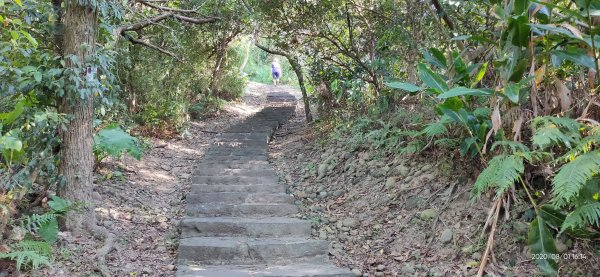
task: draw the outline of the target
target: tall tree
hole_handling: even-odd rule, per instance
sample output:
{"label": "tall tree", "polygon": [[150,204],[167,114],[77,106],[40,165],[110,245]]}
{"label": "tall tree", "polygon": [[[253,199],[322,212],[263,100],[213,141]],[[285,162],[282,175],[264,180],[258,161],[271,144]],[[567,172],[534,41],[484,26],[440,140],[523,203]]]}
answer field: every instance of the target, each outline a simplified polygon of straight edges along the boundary
{"label": "tall tree", "polygon": [[[93,62],[96,51],[96,38],[98,31],[98,12],[95,6],[83,3],[76,0],[69,0],[65,2],[64,27],[64,36],[62,40],[62,54],[66,61],[67,72],[71,72],[75,78],[70,78],[71,84],[76,90],[67,93],[59,99],[58,112],[68,115],[68,121],[65,127],[59,132],[62,141],[60,171],[64,178],[64,183],[59,185],[58,192],[61,197],[74,201],[91,202],[93,158],[92,150],[93,144],[93,120],[94,100],[93,91],[89,89],[93,81]],[[78,230],[86,224],[95,224],[95,216],[90,216],[92,212],[91,207],[84,208],[84,212],[71,212],[66,223],[67,230]],[[89,78],[77,80],[83,75],[87,75]],[[90,71],[86,70],[89,65]]]}

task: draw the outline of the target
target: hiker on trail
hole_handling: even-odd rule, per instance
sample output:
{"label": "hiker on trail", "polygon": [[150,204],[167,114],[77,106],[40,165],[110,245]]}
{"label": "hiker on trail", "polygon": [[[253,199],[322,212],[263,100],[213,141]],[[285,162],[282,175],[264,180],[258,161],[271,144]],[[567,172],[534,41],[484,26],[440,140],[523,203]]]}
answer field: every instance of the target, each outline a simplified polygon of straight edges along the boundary
{"label": "hiker on trail", "polygon": [[280,77],[281,79],[282,71],[281,66],[277,58],[276,57],[271,65],[271,71],[274,84],[275,85],[277,85],[279,82]]}

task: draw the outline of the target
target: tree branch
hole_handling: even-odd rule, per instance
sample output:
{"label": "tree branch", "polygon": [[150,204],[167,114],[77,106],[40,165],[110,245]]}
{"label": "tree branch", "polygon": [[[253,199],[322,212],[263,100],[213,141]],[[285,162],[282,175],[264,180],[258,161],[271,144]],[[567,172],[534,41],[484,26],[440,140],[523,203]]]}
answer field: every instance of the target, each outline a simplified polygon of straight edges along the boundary
{"label": "tree branch", "polygon": [[158,1],[141,0],[137,0],[137,2],[142,4],[143,5],[156,9],[164,11],[172,12],[187,13],[197,13],[198,8],[191,10],[180,9],[167,7],[154,4],[152,4],[153,2],[155,3]]}
{"label": "tree branch", "polygon": [[130,35],[128,34],[124,34],[124,37],[128,39],[132,44],[139,44],[147,47],[172,57],[181,62],[182,60],[175,54],[169,51],[154,45],[150,44],[150,43],[143,40],[134,38]]}

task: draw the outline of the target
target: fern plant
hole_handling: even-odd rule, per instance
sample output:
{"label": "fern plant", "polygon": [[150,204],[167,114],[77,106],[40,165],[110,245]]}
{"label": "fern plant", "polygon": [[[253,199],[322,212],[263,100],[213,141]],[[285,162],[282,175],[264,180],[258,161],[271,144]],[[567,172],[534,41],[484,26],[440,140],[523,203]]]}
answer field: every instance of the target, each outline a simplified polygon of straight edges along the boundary
{"label": "fern plant", "polygon": [[57,196],[52,196],[48,204],[51,210],[43,214],[34,214],[23,216],[20,220],[21,228],[27,232],[29,237],[38,237],[42,239],[41,241],[37,240],[27,239],[9,245],[11,250],[7,253],[0,253],[0,259],[6,259],[15,260],[18,272],[23,267],[30,266],[33,270],[43,266],[50,266],[52,259],[52,244],[57,240],[58,232],[58,225],[57,218],[72,209],[71,203]]}

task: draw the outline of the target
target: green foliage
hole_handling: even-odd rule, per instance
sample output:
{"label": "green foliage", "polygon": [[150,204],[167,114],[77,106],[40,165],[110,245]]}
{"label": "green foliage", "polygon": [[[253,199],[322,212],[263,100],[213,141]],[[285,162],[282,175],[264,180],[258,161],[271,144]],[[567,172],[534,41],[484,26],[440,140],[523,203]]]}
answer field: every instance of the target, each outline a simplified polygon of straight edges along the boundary
{"label": "green foliage", "polygon": [[501,196],[505,192],[513,185],[524,172],[524,166],[522,157],[511,155],[499,155],[490,160],[487,167],[480,173],[471,191],[471,199],[477,199],[487,190],[491,188],[495,188],[497,196]]}
{"label": "green foliage", "polygon": [[[19,250],[19,244],[17,247],[11,251],[7,253],[0,253],[0,258],[13,260],[17,262],[16,263],[17,270],[19,270],[24,266],[31,266],[31,268],[35,270],[43,266],[52,266],[50,257],[39,252],[30,250]],[[27,243],[30,247],[33,241],[24,241],[21,243]],[[40,243],[48,244],[44,242],[36,242]]]}
{"label": "green foliage", "polygon": [[562,232],[568,229],[570,230],[585,227],[589,225],[593,225],[600,228],[600,203],[595,202],[593,203],[586,204],[578,207],[567,215],[561,227],[561,232]]}
{"label": "green foliage", "polygon": [[562,166],[560,170],[553,179],[553,190],[552,188],[553,200],[556,205],[562,207],[568,203],[572,203],[574,199],[585,185],[592,179],[592,177],[600,173],[600,151],[593,151],[579,156],[572,161]]}
{"label": "green foliage", "polygon": [[17,270],[21,270],[22,267],[29,267],[35,270],[42,266],[51,266],[52,256],[52,244],[58,239],[58,223],[57,218],[74,208],[69,202],[56,196],[52,196],[48,204],[51,210],[43,214],[34,214],[23,216],[20,220],[20,227],[34,237],[37,236],[42,239],[42,241],[27,239],[19,241],[9,245],[10,249],[9,253],[0,253],[0,258],[10,259],[16,261]]}
{"label": "green foliage", "polygon": [[126,153],[139,160],[141,157],[141,151],[138,140],[131,136],[116,125],[110,125],[97,133],[94,137],[94,153],[98,162],[101,162],[104,157],[109,156],[116,158],[120,158],[123,153]]}
{"label": "green foliage", "polygon": [[226,102],[216,97],[207,96],[203,98],[196,104],[190,106],[188,110],[192,118],[197,119],[204,119],[212,116],[217,114],[223,107]]}
{"label": "green foliage", "polygon": [[554,243],[553,237],[544,220],[540,215],[531,224],[528,239],[528,244],[533,255],[540,255],[535,260],[541,270],[545,273],[555,275],[558,269],[558,265],[557,260],[558,252]]}

